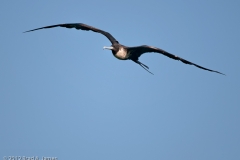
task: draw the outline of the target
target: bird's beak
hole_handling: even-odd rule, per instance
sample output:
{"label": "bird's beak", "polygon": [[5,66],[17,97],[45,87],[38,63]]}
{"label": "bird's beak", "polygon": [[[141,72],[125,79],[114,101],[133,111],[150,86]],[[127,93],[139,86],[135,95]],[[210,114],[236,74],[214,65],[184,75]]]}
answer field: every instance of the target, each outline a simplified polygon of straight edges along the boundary
{"label": "bird's beak", "polygon": [[111,46],[112,47],[108,47],[104,46],[103,49],[106,49],[113,50],[113,47]]}

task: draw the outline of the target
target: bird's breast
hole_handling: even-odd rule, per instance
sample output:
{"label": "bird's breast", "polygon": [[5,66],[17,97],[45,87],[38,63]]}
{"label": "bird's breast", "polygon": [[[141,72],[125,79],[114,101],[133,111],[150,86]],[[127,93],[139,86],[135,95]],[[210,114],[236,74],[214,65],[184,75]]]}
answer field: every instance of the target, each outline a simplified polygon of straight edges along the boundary
{"label": "bird's breast", "polygon": [[128,56],[127,50],[122,47],[122,48],[119,49],[117,53],[116,51],[116,55],[115,53],[114,55],[117,59],[124,60],[128,59],[129,55]]}

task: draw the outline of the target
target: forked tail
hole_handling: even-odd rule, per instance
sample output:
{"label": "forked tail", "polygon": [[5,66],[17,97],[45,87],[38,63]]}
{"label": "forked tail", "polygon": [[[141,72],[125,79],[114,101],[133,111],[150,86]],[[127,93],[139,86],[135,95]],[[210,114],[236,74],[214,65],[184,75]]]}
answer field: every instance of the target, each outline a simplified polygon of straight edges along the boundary
{"label": "forked tail", "polygon": [[148,72],[153,75],[155,75],[153,73],[149,71],[149,67],[137,60],[133,60],[134,62],[138,64]]}

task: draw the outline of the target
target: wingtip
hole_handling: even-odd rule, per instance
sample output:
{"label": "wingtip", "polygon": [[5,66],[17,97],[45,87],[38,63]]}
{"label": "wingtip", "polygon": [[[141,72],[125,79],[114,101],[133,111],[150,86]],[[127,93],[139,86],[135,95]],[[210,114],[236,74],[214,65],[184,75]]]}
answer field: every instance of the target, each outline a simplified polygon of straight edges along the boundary
{"label": "wingtip", "polygon": [[24,32],[22,33],[30,32],[42,29],[47,28],[45,27],[40,27],[42,28],[38,28],[30,30]]}
{"label": "wingtip", "polygon": [[25,33],[30,32],[36,30],[34,29],[35,30],[30,30],[22,32]]}
{"label": "wingtip", "polygon": [[220,74],[226,76],[226,74],[216,71],[215,72]]}

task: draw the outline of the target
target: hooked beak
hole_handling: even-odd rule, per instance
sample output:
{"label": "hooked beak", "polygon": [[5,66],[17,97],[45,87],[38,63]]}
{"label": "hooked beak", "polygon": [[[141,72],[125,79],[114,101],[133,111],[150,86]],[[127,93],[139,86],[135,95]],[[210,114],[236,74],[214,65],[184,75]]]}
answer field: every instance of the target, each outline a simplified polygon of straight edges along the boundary
{"label": "hooked beak", "polygon": [[108,47],[104,46],[103,49],[106,49],[113,50],[113,47],[111,46],[112,47]]}

